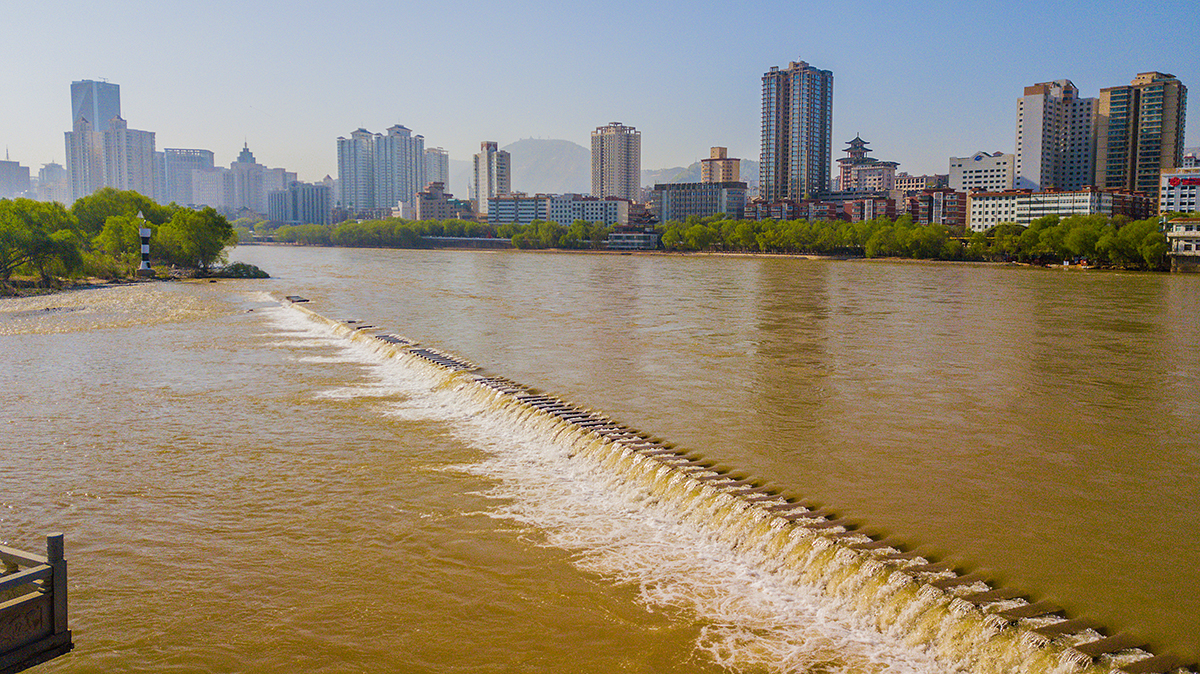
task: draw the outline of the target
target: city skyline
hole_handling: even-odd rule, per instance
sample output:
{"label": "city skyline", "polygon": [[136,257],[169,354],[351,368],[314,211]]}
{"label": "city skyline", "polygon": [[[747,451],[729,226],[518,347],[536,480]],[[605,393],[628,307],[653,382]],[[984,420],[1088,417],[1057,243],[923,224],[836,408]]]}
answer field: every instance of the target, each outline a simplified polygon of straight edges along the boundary
{"label": "city skyline", "polygon": [[[638,18],[617,35],[578,36],[576,31],[549,30],[587,20],[581,3],[536,3],[522,13],[452,1],[446,8],[397,8],[369,1],[292,20],[279,2],[226,8],[242,22],[219,21],[225,2],[219,0],[211,15],[191,16],[172,3],[133,2],[117,17],[98,8],[24,6],[6,11],[7,18],[26,28],[13,36],[12,53],[42,53],[38,68],[13,68],[1,74],[0,137],[11,157],[34,171],[47,162],[65,163],[63,133],[70,130],[69,83],[101,78],[122,85],[122,114],[132,127],[156,132],[158,147],[207,148],[227,165],[247,141],[267,164],[289,167],[309,182],[336,174],[337,158],[329,140],[357,127],[382,128],[402,123],[459,161],[469,161],[481,138],[493,138],[502,146],[524,138],[565,139],[586,147],[591,130],[616,118],[643,131],[643,167],[689,166],[713,146],[728,147],[732,156],[758,158],[761,76],[769,67],[803,59],[835,74],[833,138],[838,144],[860,133],[908,173],[945,173],[948,158],[981,151],[1013,153],[1012,119],[1023,88],[1033,83],[1070,79],[1085,97],[1096,97],[1102,88],[1126,85],[1139,71],[1170,72],[1188,85],[1200,81],[1200,68],[1183,50],[1189,5],[1167,1],[1134,13],[1115,3],[1101,3],[1085,13],[1074,7],[999,6],[979,8],[942,3],[889,5],[871,13],[829,12],[826,5],[753,2],[718,22],[657,7],[616,3]],[[454,31],[425,31],[402,44],[380,38],[397,23],[438,25],[449,14],[471,19]],[[695,50],[708,41],[728,45],[727,34],[756,36],[703,67],[694,65]],[[505,62],[505,70],[466,86],[445,72],[470,72],[486,48],[488,62]],[[539,29],[544,39],[501,46],[474,36]],[[611,67],[581,77],[590,53],[610,52]],[[539,82],[556,95],[541,103],[515,82]],[[1200,116],[1192,114],[1187,125],[1188,146],[1200,145]],[[201,35],[211,41],[189,50],[177,49],[180,35]],[[1004,25],[1022,30],[1020,45],[995,31]],[[154,54],[154,58],[132,58],[130,44]],[[872,49],[846,49],[848,34]],[[247,59],[245,48],[277,57]],[[797,39],[789,26],[806,25],[805,38]],[[372,16],[366,24],[347,20],[352,13]],[[436,52],[439,68],[422,65]],[[319,44],[338,44],[335,50],[312,48]],[[773,16],[768,29],[758,19]]]}

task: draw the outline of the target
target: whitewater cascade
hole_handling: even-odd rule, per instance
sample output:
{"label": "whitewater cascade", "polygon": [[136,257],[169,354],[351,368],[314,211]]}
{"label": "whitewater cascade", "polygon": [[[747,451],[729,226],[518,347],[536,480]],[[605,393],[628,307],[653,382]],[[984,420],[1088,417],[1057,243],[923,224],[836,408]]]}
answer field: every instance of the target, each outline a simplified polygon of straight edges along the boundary
{"label": "whitewater cascade", "polygon": [[612,485],[639,500],[649,500],[771,574],[791,584],[813,588],[864,623],[909,645],[924,649],[950,670],[983,674],[1021,673],[1040,674],[1162,674],[1169,672],[1196,674],[1171,655],[1154,655],[1137,639],[1125,634],[1107,635],[1095,621],[1067,617],[1061,608],[1047,601],[1031,602],[1018,589],[994,587],[978,574],[959,575],[951,564],[931,560],[855,530],[853,526],[824,509],[812,509],[784,498],[779,491],[752,479],[736,477],[714,463],[592,411],[502,377],[486,374],[476,364],[359,321],[335,321],[301,306],[307,299],[288,295],[283,304],[333,329],[334,333],[388,356],[428,370],[439,378],[438,386],[554,441],[572,460],[590,463],[610,476]]}

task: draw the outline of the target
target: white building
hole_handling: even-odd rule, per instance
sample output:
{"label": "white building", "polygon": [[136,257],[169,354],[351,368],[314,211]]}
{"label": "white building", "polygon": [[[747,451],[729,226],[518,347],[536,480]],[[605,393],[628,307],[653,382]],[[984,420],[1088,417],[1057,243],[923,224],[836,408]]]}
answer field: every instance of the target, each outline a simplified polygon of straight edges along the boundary
{"label": "white building", "polygon": [[265,215],[267,211],[266,193],[264,179],[265,167],[258,163],[246,144],[235,160],[230,165],[230,169],[233,173],[235,186],[235,196],[232,204],[228,204],[227,208],[235,211],[246,209],[254,213]]}
{"label": "white building", "polygon": [[1045,190],[1051,189],[1074,190],[1093,184],[1095,161],[1095,121],[1097,98],[1079,98],[1077,88],[1067,79],[1026,86],[1023,96],[1018,99],[1014,186],[1018,189]]}
{"label": "white building", "polygon": [[1175,212],[1192,213],[1197,212],[1197,193],[1200,188],[1200,167],[1188,167],[1190,168],[1166,169],[1161,172],[1159,200],[1159,213]]}
{"label": "white building", "polygon": [[1172,265],[1172,271],[1186,271],[1193,272],[1200,271],[1200,218],[1177,218],[1170,221],[1166,227],[1166,233]]}
{"label": "white building", "polygon": [[567,227],[576,220],[611,225],[627,225],[628,220],[630,201],[617,197],[600,198],[578,195],[558,195],[550,198],[547,209],[548,219]]}
{"label": "white building", "polygon": [[550,221],[568,227],[577,220],[610,225],[627,225],[629,217],[629,200],[612,197],[601,199],[585,195],[573,194],[550,195],[540,194],[531,196],[518,193],[492,197],[488,199],[488,222],[493,225],[513,223],[528,224],[534,220]]}
{"label": "white building", "polygon": [[522,224],[528,224],[536,220],[547,220],[547,195],[541,194],[532,196],[521,193],[493,195],[486,199],[486,211],[488,215],[488,223],[492,225],[517,223]]}
{"label": "white building", "polygon": [[1014,177],[1015,159],[1013,154],[978,152],[968,157],[950,157],[949,162],[949,176],[948,187],[953,190],[966,193],[973,191],[999,192],[1012,189],[1014,185]]}
{"label": "white building", "polygon": [[470,197],[475,200],[477,212],[483,216],[488,216],[491,198],[511,194],[511,160],[510,153],[498,149],[498,144],[494,141],[482,141],[481,151],[474,156],[474,179]]}
{"label": "white building", "polygon": [[1101,214],[1109,216],[1125,215],[1135,220],[1146,218],[1152,211],[1152,202],[1148,197],[1119,191],[1090,188],[1080,190],[1066,191],[1034,192],[1019,189],[1000,192],[980,192],[970,193],[968,199],[968,226],[971,231],[984,231],[1002,223],[1012,223],[1026,225],[1041,217],[1052,215],[1060,216]]}

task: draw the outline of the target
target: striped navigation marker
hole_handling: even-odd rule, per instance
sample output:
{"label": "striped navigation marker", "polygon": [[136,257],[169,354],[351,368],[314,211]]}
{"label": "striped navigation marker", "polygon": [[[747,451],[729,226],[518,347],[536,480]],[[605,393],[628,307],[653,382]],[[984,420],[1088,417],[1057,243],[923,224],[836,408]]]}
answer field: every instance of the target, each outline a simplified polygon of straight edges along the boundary
{"label": "striped navigation marker", "polygon": [[[151,277],[155,275],[149,264],[150,254],[150,246],[149,244],[152,231],[147,227],[143,227],[139,229],[141,248],[141,261],[139,269],[137,271],[137,275]],[[138,219],[143,222],[145,221],[144,216],[140,210],[138,214]]]}

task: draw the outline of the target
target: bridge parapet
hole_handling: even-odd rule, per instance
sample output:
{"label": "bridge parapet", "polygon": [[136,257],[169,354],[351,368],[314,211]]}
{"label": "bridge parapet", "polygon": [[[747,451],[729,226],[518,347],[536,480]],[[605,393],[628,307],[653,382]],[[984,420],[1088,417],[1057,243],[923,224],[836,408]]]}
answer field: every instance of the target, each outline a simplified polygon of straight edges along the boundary
{"label": "bridge parapet", "polygon": [[64,554],[63,533],[47,535],[45,556],[0,545],[0,674],[12,674],[65,654],[73,648],[72,636],[68,626],[67,597],[67,566]]}

